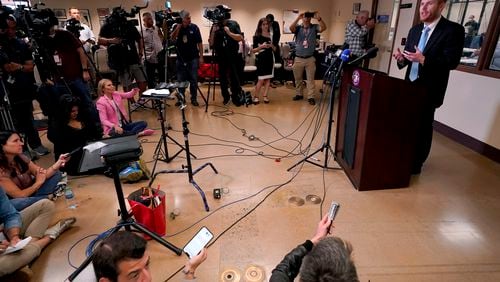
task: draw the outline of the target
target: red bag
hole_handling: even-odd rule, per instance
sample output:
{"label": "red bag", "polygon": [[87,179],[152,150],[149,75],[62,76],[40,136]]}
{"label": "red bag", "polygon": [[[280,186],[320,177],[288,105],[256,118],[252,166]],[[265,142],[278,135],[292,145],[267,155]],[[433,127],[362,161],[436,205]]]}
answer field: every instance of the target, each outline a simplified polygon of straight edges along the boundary
{"label": "red bag", "polygon": [[[160,190],[154,190],[154,197],[146,198],[143,197],[143,188],[135,191],[128,196],[127,199],[132,210],[132,213],[137,223],[138,223],[144,226],[149,230],[155,233],[160,236],[164,236],[166,233],[166,218],[165,193]],[[150,240],[151,238],[145,234],[144,237],[145,239]],[[159,200],[159,204],[155,204],[155,197]]]}
{"label": "red bag", "polygon": [[212,64],[206,63],[204,63],[200,65],[198,71],[198,77],[201,79],[207,80],[211,80],[213,78],[218,78],[219,76],[218,68],[218,64],[213,64],[213,68],[212,69]]}

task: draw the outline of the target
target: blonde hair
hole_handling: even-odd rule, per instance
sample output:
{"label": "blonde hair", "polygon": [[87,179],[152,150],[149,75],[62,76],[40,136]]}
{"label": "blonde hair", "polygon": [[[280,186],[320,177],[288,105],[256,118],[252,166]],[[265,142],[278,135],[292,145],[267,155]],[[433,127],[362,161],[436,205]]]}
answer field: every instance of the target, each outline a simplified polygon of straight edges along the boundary
{"label": "blonde hair", "polygon": [[97,88],[97,92],[99,96],[100,96],[104,95],[103,91],[104,87],[104,84],[108,82],[111,82],[112,84],[112,81],[108,79],[101,79],[98,84]]}

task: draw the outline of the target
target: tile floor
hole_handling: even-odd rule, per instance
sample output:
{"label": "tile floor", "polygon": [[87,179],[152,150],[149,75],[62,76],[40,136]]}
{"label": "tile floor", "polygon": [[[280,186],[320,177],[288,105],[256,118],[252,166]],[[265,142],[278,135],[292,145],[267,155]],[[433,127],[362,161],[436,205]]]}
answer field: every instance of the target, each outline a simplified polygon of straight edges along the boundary
{"label": "tile floor", "polygon": [[[332,199],[343,205],[335,222],[334,234],[342,237],[352,243],[360,281],[500,281],[500,200],[500,165],[436,133],[431,154],[420,175],[412,178],[410,188],[361,192],[356,191],[342,170],[327,171],[308,164],[286,171],[301,158],[298,151],[318,148],[323,142],[326,120],[318,121],[316,110],[307,101],[291,102],[294,91],[286,86],[270,89],[270,103],[247,107],[223,107],[218,92],[215,102],[211,98],[208,110],[187,106],[186,115],[189,122],[191,151],[198,158],[192,162],[194,168],[210,161],[220,173],[216,175],[209,167],[202,170],[193,177],[207,195],[210,212],[205,211],[199,194],[188,181],[188,174],[160,174],[153,184],[166,192],[167,215],[175,210],[179,215],[167,221],[167,240],[180,248],[203,226],[207,226],[218,238],[208,251],[208,258],[197,270],[198,281],[267,281],[273,268],[289,250],[312,236],[321,213],[326,211]],[[93,235],[113,227],[117,220],[117,200],[112,180],[102,175],[69,179],[81,205],[75,210],[66,210],[63,198],[57,201],[57,218],[73,215],[78,218],[76,225],[47,248],[33,265],[33,281],[62,281],[74,271],[70,264],[79,265],[85,257],[84,252]],[[150,242],[151,270],[155,281],[164,281],[184,265],[186,256],[179,257],[155,242]],[[167,116],[172,129],[168,135],[183,144],[180,110],[169,101]],[[153,152],[160,135],[160,131],[143,139],[144,158],[152,169]],[[187,162],[182,151],[171,163],[158,162],[158,169],[179,169]],[[142,110],[133,117],[147,120],[152,128],[159,128],[155,111]],[[126,195],[148,182],[122,185]],[[306,200],[308,195],[316,195],[325,200],[323,206]],[[215,187],[225,190],[221,200],[214,200],[211,195]],[[292,196],[305,200],[301,206],[288,202]],[[180,148],[169,142],[168,148],[170,156]],[[54,157],[46,155],[39,162],[48,165]],[[182,275],[176,275],[169,281],[179,281]],[[51,146],[50,142],[44,139],[44,145]],[[325,156],[318,153],[317,158],[321,160]]]}

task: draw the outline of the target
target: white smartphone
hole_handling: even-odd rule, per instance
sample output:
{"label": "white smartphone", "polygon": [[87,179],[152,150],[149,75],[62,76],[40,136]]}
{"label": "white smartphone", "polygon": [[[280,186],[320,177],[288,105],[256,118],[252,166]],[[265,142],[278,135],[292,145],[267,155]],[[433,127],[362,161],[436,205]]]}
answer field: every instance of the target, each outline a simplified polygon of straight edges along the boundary
{"label": "white smartphone", "polygon": [[187,254],[189,258],[191,258],[199,254],[204,247],[208,244],[213,237],[213,234],[209,231],[207,227],[202,227],[191,240],[187,243],[183,249],[183,251]]}

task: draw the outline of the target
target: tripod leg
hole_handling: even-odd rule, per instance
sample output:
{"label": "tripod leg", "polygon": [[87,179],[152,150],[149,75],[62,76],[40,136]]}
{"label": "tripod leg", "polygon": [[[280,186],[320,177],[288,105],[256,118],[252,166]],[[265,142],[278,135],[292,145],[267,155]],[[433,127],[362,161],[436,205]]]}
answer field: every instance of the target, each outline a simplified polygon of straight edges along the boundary
{"label": "tripod leg", "polygon": [[131,225],[138,230],[154,239],[154,240],[158,242],[172,251],[179,256],[182,254],[182,250],[165,240],[156,234],[157,233],[152,232],[143,226],[137,223],[138,222],[133,222]]}
{"label": "tripod leg", "polygon": [[194,180],[190,180],[191,184],[197,189],[201,196],[204,204],[205,209],[208,213],[209,209],[209,208],[207,200],[204,192],[198,185]]}
{"label": "tripod leg", "polygon": [[213,163],[206,163],[196,169],[192,172],[193,175],[205,168],[205,167],[210,166],[215,173],[218,174],[218,172],[212,164]]}
{"label": "tripod leg", "polygon": [[206,104],[208,104],[208,100],[207,99],[203,94],[203,93],[200,88],[201,87],[197,86],[197,89],[203,100]]}

